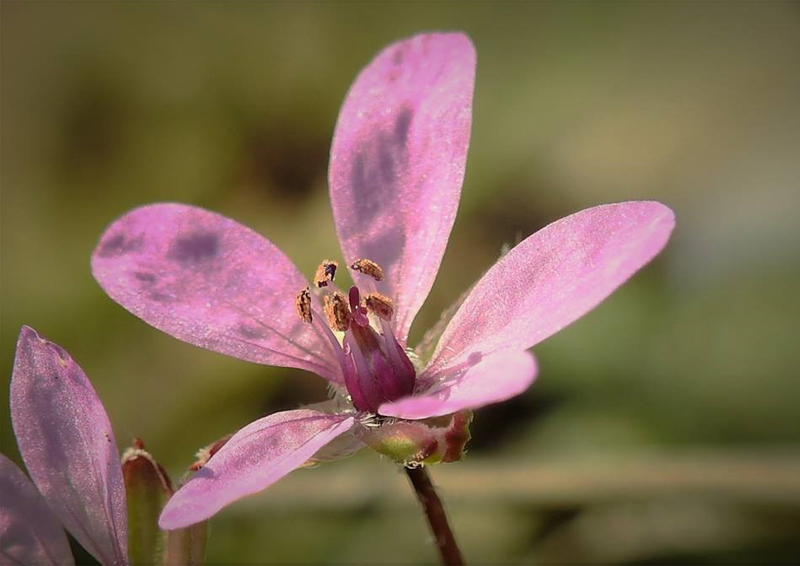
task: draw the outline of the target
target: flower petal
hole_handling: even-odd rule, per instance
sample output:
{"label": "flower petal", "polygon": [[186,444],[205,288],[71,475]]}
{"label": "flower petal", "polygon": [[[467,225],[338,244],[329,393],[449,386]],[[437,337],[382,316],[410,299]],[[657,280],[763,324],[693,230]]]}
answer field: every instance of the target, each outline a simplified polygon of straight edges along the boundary
{"label": "flower petal", "polygon": [[[420,35],[394,44],[384,50],[361,72],[349,91],[339,115],[332,146],[329,171],[330,195],[339,239],[348,264],[359,258],[371,259],[381,265],[386,276],[381,291],[393,298],[395,306],[395,332],[403,345],[413,319],[427,296],[437,273],[454,220],[460,196],[469,141],[475,68],[475,50],[469,38],[461,33]],[[353,273],[357,280],[363,276]]]}
{"label": "flower petal", "polygon": [[82,370],[62,348],[39,337],[33,329],[24,326],[19,336],[11,384],[11,416],[20,451],[32,480],[62,523],[84,548],[104,564],[125,564],[127,560],[127,525],[125,493],[118,451],[108,417],[90,382]]}
{"label": "flower petal", "polygon": [[67,538],[58,520],[34,486],[21,470],[4,455],[0,453],[0,492],[3,501],[0,507],[0,564],[37,564],[70,565],[74,562]]}
{"label": "flower petal", "polygon": [[253,362],[306,369],[334,381],[338,380],[338,364],[318,326],[305,324],[295,311],[294,302],[296,294],[307,285],[306,279],[280,250],[262,236],[226,217],[195,207],[178,204],[156,204],[135,209],[114,222],[103,235],[92,257],[92,272],[105,291],[122,306],[151,325],[179,339],[204,348]]}
{"label": "flower petal", "polygon": [[438,344],[429,367],[431,375],[456,366],[474,356],[488,357],[501,350],[521,350],[531,347],[587,313],[663,249],[674,226],[674,213],[661,203],[641,201],[604,205],[584,210],[553,223],[526,239],[497,262],[480,280],[453,317]]}
{"label": "flower petal", "polygon": [[391,416],[406,419],[422,419],[450,414],[463,409],[474,408],[506,400],[519,394],[526,390],[534,380],[537,372],[537,365],[533,355],[525,350],[505,353],[465,364],[463,368],[452,370],[446,375],[435,381],[433,385],[421,394],[382,405],[379,410],[380,415]]}
{"label": "flower petal", "polygon": [[251,423],[235,434],[167,503],[159,521],[161,528],[170,529],[182,528],[210,517],[227,505],[245,496],[261,491],[293,470],[301,466],[321,448],[342,434],[351,429],[355,422],[352,416],[327,414],[309,410],[293,410],[274,414]]}

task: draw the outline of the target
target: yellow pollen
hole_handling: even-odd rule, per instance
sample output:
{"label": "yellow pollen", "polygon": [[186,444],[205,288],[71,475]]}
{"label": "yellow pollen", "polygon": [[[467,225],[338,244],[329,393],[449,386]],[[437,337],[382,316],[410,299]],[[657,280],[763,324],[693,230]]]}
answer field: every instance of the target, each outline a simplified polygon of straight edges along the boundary
{"label": "yellow pollen", "polygon": [[310,289],[307,287],[296,296],[295,305],[296,310],[301,319],[306,323],[312,323],[311,300]]}
{"label": "yellow pollen", "polygon": [[351,264],[351,269],[367,275],[376,281],[381,281],[383,278],[383,270],[378,264],[371,260],[367,259],[359,259]]}
{"label": "yellow pollen", "polygon": [[325,259],[318,267],[314,276],[314,284],[319,288],[325,287],[334,280],[338,265],[335,261]]}
{"label": "yellow pollen", "polygon": [[330,327],[335,330],[341,331],[345,331],[349,328],[351,320],[351,314],[349,309],[348,302],[344,295],[340,292],[324,296],[324,312]]}
{"label": "yellow pollen", "polygon": [[386,320],[391,320],[393,313],[393,302],[387,297],[378,293],[371,293],[366,295],[365,300],[366,306],[368,310],[380,318]]}

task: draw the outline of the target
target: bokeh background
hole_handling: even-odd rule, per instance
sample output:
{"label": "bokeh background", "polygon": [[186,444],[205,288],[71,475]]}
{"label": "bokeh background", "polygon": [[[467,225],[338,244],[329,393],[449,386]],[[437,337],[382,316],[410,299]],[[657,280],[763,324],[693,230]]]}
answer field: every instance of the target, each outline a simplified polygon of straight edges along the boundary
{"label": "bokeh background", "polygon": [[[110,414],[120,446],[139,435],[176,479],[199,448],[263,415],[325,398],[324,381],[304,372],[253,365],[185,345],[147,326],[108,299],[90,276],[89,257],[106,224],[137,204],[175,200],[207,207],[236,219],[273,240],[309,275],[323,257],[340,258],[326,194],[327,153],[339,106],[355,74],[388,43],[423,30],[460,29],[470,34],[479,52],[472,139],[460,210],[439,277],[412,331],[412,342],[509,246],[559,217],[596,204],[633,199],[658,199],[677,211],[678,227],[666,251],[590,315],[535,348],[541,367],[539,380],[523,397],[477,412],[468,459],[433,469],[467,559],[474,564],[800,564],[800,286],[800,4],[787,2],[511,3],[108,3],[2,2],[2,179],[2,223],[0,420],[2,451],[19,461],[6,404],[16,337],[23,323],[65,347],[86,370]],[[207,560],[214,564],[392,564],[437,562],[425,524],[402,474],[378,455],[365,451],[350,459],[295,473],[265,492],[226,509],[213,520]]]}

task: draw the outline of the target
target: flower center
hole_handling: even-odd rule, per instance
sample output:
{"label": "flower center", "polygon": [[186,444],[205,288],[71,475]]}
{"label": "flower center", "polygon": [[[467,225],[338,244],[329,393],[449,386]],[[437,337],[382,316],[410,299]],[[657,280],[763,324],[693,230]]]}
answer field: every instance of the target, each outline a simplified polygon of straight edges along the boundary
{"label": "flower center", "polygon": [[[296,310],[303,321],[309,324],[318,324],[327,335],[340,363],[346,387],[356,409],[376,414],[381,404],[409,395],[413,392],[416,374],[414,367],[403,348],[397,341],[392,330],[393,304],[390,298],[376,291],[374,283],[370,281],[371,291],[363,296],[360,289],[355,285],[350,288],[347,295],[336,289],[333,283],[337,267],[336,262],[325,259],[316,271],[314,281],[317,290],[325,288],[329,291],[322,295],[324,316],[327,326],[320,321],[314,308],[312,292],[308,287],[300,291],[295,300]],[[379,265],[369,259],[361,259],[351,263],[351,269],[366,275],[376,282],[382,281],[383,271]]]}

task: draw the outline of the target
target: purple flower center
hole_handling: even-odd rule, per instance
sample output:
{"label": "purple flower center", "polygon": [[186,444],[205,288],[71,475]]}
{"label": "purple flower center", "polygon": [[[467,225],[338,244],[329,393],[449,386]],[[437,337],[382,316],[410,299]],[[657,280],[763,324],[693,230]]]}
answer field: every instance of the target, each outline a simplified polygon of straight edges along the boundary
{"label": "purple flower center", "polygon": [[[333,286],[336,263],[326,259],[317,271],[315,282],[317,289],[333,289],[330,293],[323,296],[324,312],[327,326],[320,321],[312,304],[310,288],[303,289],[296,297],[297,312],[306,323],[319,324],[328,337],[339,361],[347,390],[357,410],[377,414],[380,405],[413,394],[416,374],[414,366],[394,335],[391,324],[393,308],[391,299],[375,291],[363,296],[357,285],[350,288],[347,297]],[[369,260],[358,260],[352,264],[351,268],[364,274],[379,282],[383,276],[381,267]],[[340,333],[341,342],[334,332]]]}

